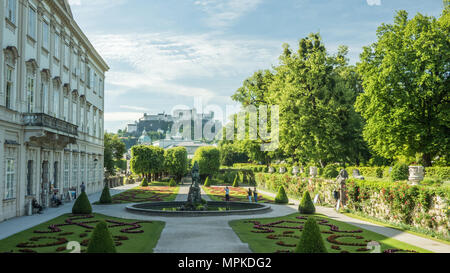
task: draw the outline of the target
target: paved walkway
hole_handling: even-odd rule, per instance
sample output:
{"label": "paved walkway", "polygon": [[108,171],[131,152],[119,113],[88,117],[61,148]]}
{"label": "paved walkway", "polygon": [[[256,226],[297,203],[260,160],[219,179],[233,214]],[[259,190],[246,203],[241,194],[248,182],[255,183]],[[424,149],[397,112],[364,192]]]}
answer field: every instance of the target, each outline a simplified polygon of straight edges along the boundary
{"label": "paved walkway", "polygon": [[[33,227],[40,224],[51,220],[64,214],[71,213],[74,201],[70,202],[67,202],[63,205],[57,208],[49,208],[43,211],[43,214],[36,214],[32,216],[23,216],[10,219],[0,223],[0,240],[4,239],[10,236]],[[138,184],[132,184],[110,189],[110,193],[112,196],[127,190],[138,186]],[[102,191],[89,195],[88,197],[91,203],[97,202],[100,198]],[[93,206],[94,211],[96,206]]]}
{"label": "paved walkway", "polygon": [[[372,223],[354,218],[348,216],[337,212],[334,208],[330,208],[326,207],[316,206],[316,212],[326,215],[332,219],[350,224],[364,229],[369,230],[374,232],[397,240],[403,242],[426,249],[433,252],[440,253],[450,253],[450,245],[442,243],[429,239],[399,230],[387,227],[382,226]],[[299,204],[299,200],[290,199],[290,208],[297,209]],[[269,196],[275,197],[276,194],[258,189],[259,192]]]}

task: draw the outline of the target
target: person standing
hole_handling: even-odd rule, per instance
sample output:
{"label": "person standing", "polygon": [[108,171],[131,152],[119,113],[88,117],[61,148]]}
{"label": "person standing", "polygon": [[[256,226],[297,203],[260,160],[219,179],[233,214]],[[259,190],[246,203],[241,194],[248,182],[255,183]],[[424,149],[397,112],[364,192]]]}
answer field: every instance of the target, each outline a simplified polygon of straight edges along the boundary
{"label": "person standing", "polygon": [[258,203],[258,194],[256,190],[256,186],[253,191],[254,201],[256,203]]}
{"label": "person standing", "polygon": [[81,189],[82,194],[84,192],[85,192],[86,187],[83,181],[80,187]]}
{"label": "person standing", "polygon": [[249,187],[248,192],[248,198],[250,203],[252,203],[252,196],[253,194],[251,189]]}
{"label": "person standing", "polygon": [[228,186],[225,188],[225,198],[228,203],[230,200],[230,194]]}

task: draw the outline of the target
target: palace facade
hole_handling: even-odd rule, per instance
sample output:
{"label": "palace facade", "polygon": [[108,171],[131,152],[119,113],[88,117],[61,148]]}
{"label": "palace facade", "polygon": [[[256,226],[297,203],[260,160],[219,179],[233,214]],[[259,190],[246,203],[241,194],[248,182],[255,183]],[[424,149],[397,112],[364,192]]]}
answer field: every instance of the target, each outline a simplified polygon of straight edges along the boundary
{"label": "palace facade", "polygon": [[19,216],[25,215],[29,202],[34,198],[45,207],[49,206],[51,193],[55,190],[65,195],[73,188],[80,194],[80,186],[84,181],[88,195],[103,189],[103,166],[104,86],[105,72],[110,69],[75,22],[67,0],[0,0],[0,7],[0,94],[0,221]]}

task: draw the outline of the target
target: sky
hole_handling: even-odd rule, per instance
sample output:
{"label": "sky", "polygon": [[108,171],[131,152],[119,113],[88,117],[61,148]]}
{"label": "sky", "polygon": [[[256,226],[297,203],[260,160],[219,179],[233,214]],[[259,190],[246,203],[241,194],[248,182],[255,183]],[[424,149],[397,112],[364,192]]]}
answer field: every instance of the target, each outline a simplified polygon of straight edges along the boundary
{"label": "sky", "polygon": [[268,69],[277,64],[284,43],[290,44],[292,48],[297,49],[298,41],[312,33],[320,33],[329,53],[334,54],[340,45],[348,45],[350,64],[356,64],[363,47],[376,42],[376,29],[383,23],[392,23],[397,10],[406,10],[412,17],[419,12],[425,15],[439,17],[443,8],[442,0],[228,0],[69,0],[75,20],[110,67],[105,79],[105,131],[114,132],[139,119],[144,114],[170,113],[176,108],[196,107],[199,112],[215,111],[217,120],[225,121],[226,117],[238,110],[238,105],[230,98],[242,84],[244,80],[260,69]]}

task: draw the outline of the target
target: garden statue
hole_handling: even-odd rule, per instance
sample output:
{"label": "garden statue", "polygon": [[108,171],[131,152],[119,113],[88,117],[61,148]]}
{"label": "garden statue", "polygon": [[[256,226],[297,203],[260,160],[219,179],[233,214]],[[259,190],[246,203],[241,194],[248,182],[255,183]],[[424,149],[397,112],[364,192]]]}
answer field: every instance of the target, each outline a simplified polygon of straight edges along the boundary
{"label": "garden statue", "polygon": [[353,176],[355,179],[364,180],[365,180],[364,176],[361,175],[359,170],[358,169],[354,169],[353,172]]}
{"label": "garden statue", "polygon": [[280,167],[279,169],[279,173],[282,174],[286,173],[286,168],[284,167]]}
{"label": "garden statue", "polygon": [[201,191],[199,184],[200,181],[199,166],[197,162],[195,162],[194,166],[193,166],[191,175],[192,177],[192,184],[189,191],[187,203],[183,206],[183,210],[190,210],[194,211],[197,210],[197,206],[201,204],[202,204]]}
{"label": "garden statue", "polygon": [[346,188],[346,182],[349,177],[349,176],[346,170],[344,169],[342,170],[341,170],[337,178],[337,183],[339,187],[340,185],[339,196],[341,201],[341,205],[345,205],[345,201],[346,194],[345,196]]}
{"label": "garden statue", "polygon": [[315,177],[317,176],[318,172],[318,171],[317,167],[310,167],[310,176],[314,178]]}
{"label": "garden statue", "polygon": [[269,168],[269,173],[271,173],[271,174],[275,172],[275,170],[271,165]]}
{"label": "garden statue", "polygon": [[298,166],[294,166],[292,172],[293,175],[296,176],[298,175],[300,171]]}

